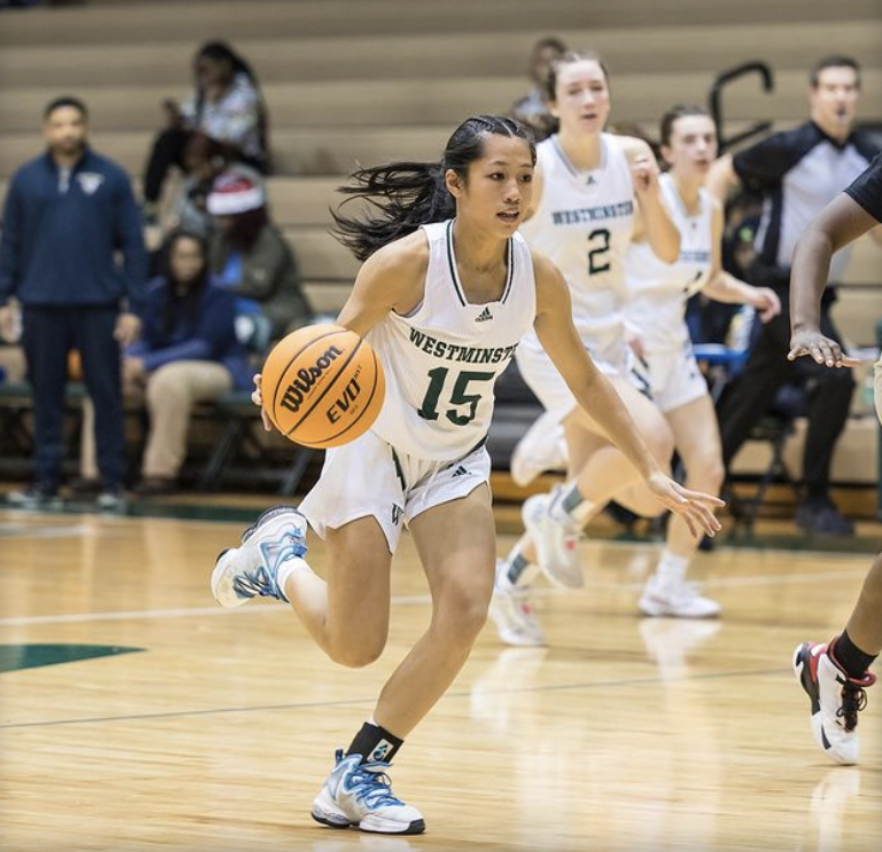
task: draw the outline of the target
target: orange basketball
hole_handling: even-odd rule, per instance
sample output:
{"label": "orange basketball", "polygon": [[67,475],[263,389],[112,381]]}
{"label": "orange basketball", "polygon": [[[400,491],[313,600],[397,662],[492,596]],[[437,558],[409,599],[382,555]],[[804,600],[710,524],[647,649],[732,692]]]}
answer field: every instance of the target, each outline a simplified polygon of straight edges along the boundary
{"label": "orange basketball", "polygon": [[377,418],[384,400],[385,384],[382,366],[370,345],[355,333],[335,325],[322,324],[304,327],[286,336],[269,353],[262,370],[263,406],[277,429],[290,440],[308,447],[325,448],[343,445],[354,440],[368,430]]}

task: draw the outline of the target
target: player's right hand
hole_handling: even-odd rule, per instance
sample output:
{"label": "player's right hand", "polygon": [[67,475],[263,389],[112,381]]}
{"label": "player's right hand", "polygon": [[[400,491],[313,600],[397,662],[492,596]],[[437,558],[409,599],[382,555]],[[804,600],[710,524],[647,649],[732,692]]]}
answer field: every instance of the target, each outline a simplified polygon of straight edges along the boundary
{"label": "player's right hand", "polygon": [[273,425],[266,411],[263,406],[263,401],[261,384],[262,378],[261,374],[255,374],[253,377],[255,388],[252,392],[251,396],[252,402],[260,408],[262,423],[266,432],[272,431]]}
{"label": "player's right hand", "polygon": [[702,533],[712,537],[722,528],[714,513],[716,509],[726,505],[724,501],[712,495],[687,489],[658,470],[647,479],[646,483],[653,495],[658,499],[671,511],[679,515],[684,519],[693,538],[699,538]]}

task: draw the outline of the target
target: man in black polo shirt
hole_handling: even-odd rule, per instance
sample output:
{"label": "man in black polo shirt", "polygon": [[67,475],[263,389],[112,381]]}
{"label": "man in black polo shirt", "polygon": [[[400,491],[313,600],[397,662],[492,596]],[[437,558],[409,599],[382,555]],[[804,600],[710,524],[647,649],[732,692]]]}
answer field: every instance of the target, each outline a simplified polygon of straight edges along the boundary
{"label": "man in black polo shirt", "polygon": [[[828,371],[808,359],[789,363],[785,357],[788,350],[790,320],[788,297],[791,263],[796,242],[811,220],[865,169],[880,148],[869,135],[852,129],[860,87],[860,69],[855,60],[847,57],[828,57],[817,64],[810,76],[811,119],[798,128],[777,134],[733,156],[725,155],[713,166],[707,186],[721,201],[730,187],[742,182],[750,189],[763,194],[764,208],[756,239],[757,258],[748,275],[752,285],[774,287],[782,301],[782,313],[762,326],[744,371],[720,401],[719,414],[724,460],[727,469],[752,429],[769,408],[783,382],[796,378],[808,391],[809,419],[803,465],[806,494],[796,516],[797,525],[811,533],[842,536],[852,532],[852,525],[829,499],[829,477],[834,448],[848,418],[854,383],[850,370]],[[821,313],[821,327],[828,338],[841,340],[828,312],[836,297],[833,290],[825,291]],[[838,281],[851,253],[845,248],[832,258],[831,281]]]}
{"label": "man in black polo shirt", "polygon": [[[882,554],[878,554],[865,581],[860,596],[844,631],[827,644],[805,642],[795,650],[793,662],[796,675],[811,701],[813,734],[819,746],[837,763],[857,763],[859,756],[857,726],[859,713],[866,705],[866,691],[877,679],[868,670],[882,650]],[[824,210],[809,226],[799,241],[793,261],[791,297],[793,312],[790,361],[808,355],[818,367],[835,372],[850,365],[837,342],[823,333],[820,307],[833,253],[869,231],[878,237],[882,232],[882,159],[879,154],[868,169]],[[881,356],[875,367],[875,404],[878,417],[882,424],[882,360]]]}

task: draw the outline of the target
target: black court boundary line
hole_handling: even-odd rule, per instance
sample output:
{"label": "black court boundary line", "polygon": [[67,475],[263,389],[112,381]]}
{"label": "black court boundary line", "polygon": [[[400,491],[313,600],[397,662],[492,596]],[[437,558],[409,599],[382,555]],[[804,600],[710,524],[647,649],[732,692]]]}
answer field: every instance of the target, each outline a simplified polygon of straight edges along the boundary
{"label": "black court boundary line", "polygon": [[[376,702],[376,695],[365,698],[320,702],[303,702],[245,707],[232,707],[185,711],[106,717],[99,717],[5,724],[0,724],[0,730],[6,730],[102,723],[170,719],[238,713],[249,713],[282,710],[312,709],[326,707],[355,706],[363,704],[371,706]],[[542,687],[526,687],[488,691],[488,695],[518,694],[603,689],[620,687],[662,685],[746,677],[758,677],[787,674],[791,678],[793,673],[788,669],[777,668],[735,672],[720,672],[665,679],[660,677],[572,684],[560,684]],[[472,698],[471,690],[445,694],[444,698]]]}

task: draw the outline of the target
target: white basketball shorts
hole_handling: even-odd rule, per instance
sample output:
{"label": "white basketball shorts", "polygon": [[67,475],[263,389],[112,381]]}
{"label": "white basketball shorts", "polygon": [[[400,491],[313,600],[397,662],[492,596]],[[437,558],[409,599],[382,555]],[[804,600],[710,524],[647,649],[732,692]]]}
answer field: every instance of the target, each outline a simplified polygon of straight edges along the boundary
{"label": "white basketball shorts", "polygon": [[352,442],[327,451],[320,479],[298,507],[316,534],[325,539],[327,529],[336,529],[363,517],[375,517],[386,538],[390,552],[394,554],[404,525],[431,508],[466,496],[490,479],[491,460],[483,444],[459,459],[451,462],[420,459],[395,450],[371,430]]}

